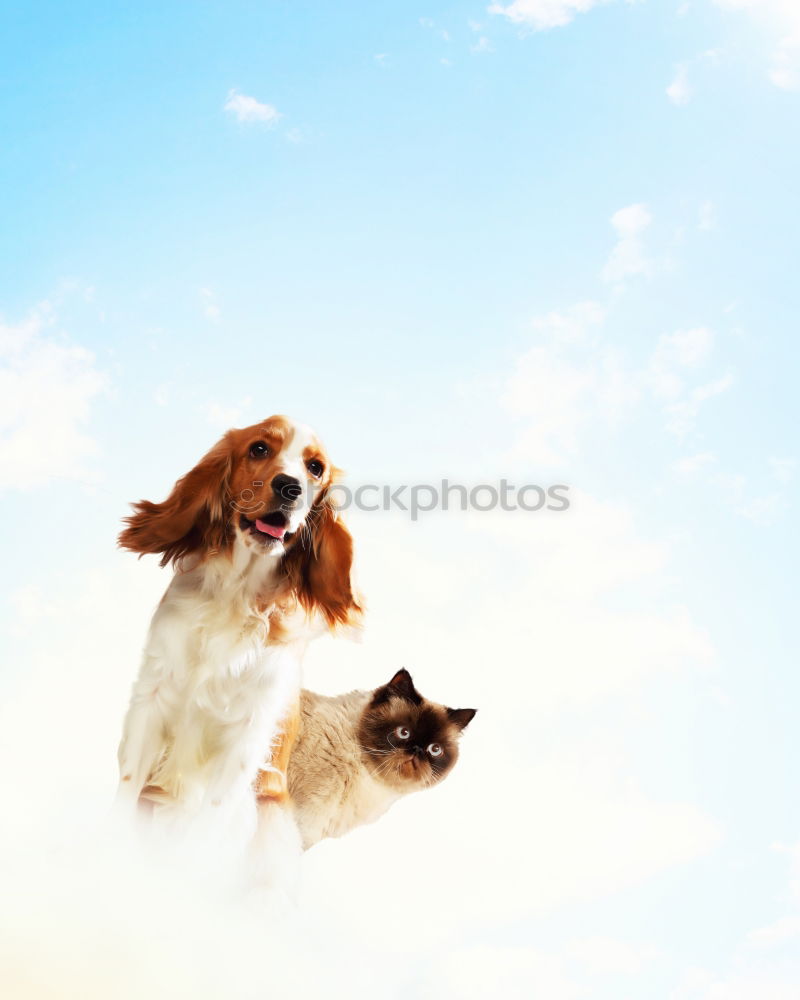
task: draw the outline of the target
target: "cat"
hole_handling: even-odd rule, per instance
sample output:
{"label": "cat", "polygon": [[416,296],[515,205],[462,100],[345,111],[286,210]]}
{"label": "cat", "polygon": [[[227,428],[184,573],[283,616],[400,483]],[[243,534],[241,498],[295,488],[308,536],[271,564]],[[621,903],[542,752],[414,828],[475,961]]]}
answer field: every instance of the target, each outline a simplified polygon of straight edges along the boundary
{"label": "cat", "polygon": [[[377,820],[402,796],[437,784],[451,771],[457,760],[460,735],[477,712],[473,709],[454,709],[429,701],[419,694],[408,671],[403,668],[386,684],[373,691],[355,691],[332,698],[303,689],[296,726],[297,735],[287,767],[288,801],[281,808],[291,814],[304,850],[329,837],[339,837],[357,827]],[[260,800],[261,810],[274,809],[278,804],[267,795]]]}

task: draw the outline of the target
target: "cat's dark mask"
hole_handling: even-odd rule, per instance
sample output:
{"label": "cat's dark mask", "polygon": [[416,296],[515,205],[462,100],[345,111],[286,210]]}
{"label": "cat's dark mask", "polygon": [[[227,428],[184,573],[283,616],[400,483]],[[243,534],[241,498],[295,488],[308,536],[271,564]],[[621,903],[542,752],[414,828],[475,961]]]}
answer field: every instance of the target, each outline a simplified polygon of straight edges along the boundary
{"label": "cat's dark mask", "polygon": [[476,713],[476,709],[453,709],[425,699],[416,689],[408,670],[402,669],[385,685],[376,689],[360,720],[359,738],[367,764],[375,777],[405,791],[434,784],[446,775],[458,759],[458,739]]}

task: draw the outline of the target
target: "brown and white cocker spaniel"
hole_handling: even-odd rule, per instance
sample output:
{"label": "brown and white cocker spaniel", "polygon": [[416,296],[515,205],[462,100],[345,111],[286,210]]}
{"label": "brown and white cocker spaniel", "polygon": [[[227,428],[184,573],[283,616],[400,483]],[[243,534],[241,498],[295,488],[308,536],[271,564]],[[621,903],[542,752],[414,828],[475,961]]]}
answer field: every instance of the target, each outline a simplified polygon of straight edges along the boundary
{"label": "brown and white cocker spaniel", "polygon": [[358,624],[363,608],[351,581],[353,544],[328,491],[337,474],[314,432],[284,416],[275,416],[248,428],[229,431],[193,469],[180,479],[164,503],[137,502],[118,542],[138,554],[160,553],[162,566],[173,562],[176,571],[153,617],[139,674],[133,688],[119,751],[120,778],[118,801],[132,812],[145,789],[175,816],[215,815],[253,803],[252,784],[263,765],[265,748],[273,744],[284,716],[299,694],[301,656],[312,635],[339,625]]}

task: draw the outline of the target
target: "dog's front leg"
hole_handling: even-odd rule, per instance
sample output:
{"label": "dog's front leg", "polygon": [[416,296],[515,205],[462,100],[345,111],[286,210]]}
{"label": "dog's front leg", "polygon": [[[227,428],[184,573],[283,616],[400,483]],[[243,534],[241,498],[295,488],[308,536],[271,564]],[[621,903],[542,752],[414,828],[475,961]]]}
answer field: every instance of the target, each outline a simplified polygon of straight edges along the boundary
{"label": "dog's front leg", "polygon": [[146,686],[144,691],[138,690],[141,685],[137,682],[124,725],[123,733],[118,752],[119,772],[120,776],[117,794],[117,806],[132,814],[136,811],[140,794],[158,761],[163,750],[164,719],[156,692]]}
{"label": "dog's front leg", "polygon": [[299,695],[300,681],[300,665],[298,655],[287,645],[265,654],[264,661],[260,666],[260,681],[252,695],[249,710],[240,720],[226,724],[223,746],[219,750],[210,775],[204,802],[205,807],[212,810],[224,809],[227,803],[240,804],[243,799],[254,800],[252,786],[263,764],[265,752],[276,740],[288,711]]}

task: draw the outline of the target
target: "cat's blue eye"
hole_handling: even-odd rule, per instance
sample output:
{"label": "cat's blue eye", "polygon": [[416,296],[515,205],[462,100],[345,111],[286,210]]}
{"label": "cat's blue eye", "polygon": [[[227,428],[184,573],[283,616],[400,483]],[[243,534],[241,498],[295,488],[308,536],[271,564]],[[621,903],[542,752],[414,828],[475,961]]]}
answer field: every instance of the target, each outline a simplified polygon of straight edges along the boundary
{"label": "cat's blue eye", "polygon": [[410,736],[410,731],[407,727],[399,726],[394,730],[394,734],[401,740],[407,740]]}
{"label": "cat's blue eye", "polygon": [[443,749],[439,744],[433,743],[427,747],[427,751],[430,756],[435,757],[442,755]]}

